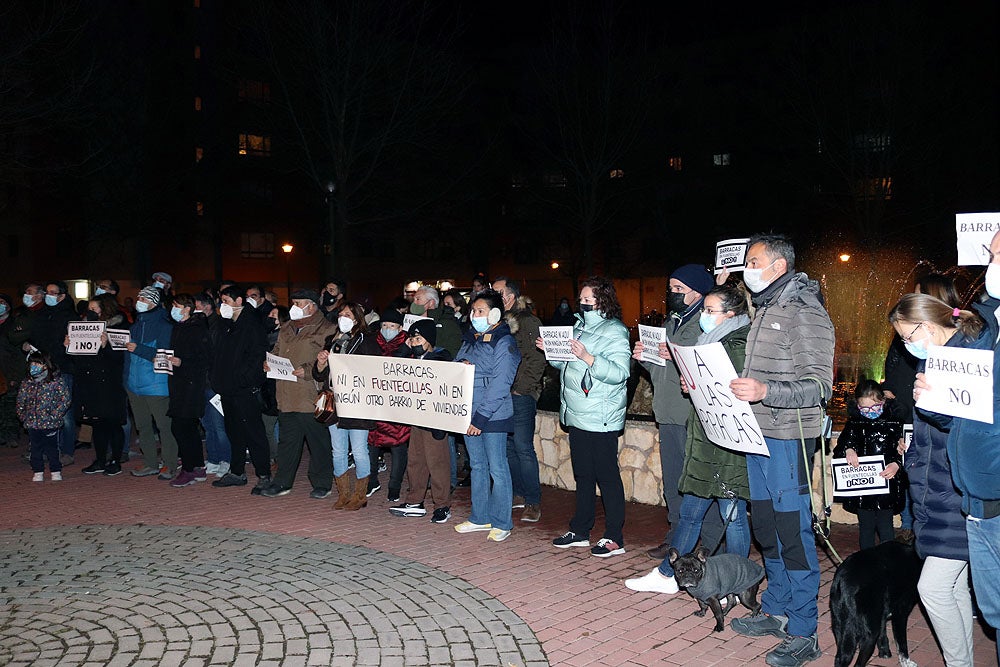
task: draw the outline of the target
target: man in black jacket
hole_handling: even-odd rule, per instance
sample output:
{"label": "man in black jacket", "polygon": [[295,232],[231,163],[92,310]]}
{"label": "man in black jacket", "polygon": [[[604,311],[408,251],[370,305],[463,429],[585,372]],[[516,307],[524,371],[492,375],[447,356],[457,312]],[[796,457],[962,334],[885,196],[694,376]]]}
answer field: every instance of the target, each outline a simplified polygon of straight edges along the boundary
{"label": "man in black jacket", "polygon": [[[45,288],[44,301],[45,305],[36,313],[29,342],[36,348],[49,354],[62,373],[71,395],[73,391],[73,359],[67,354],[64,341],[68,331],[68,322],[78,319],[73,299],[69,297],[67,283],[60,281],[50,281]],[[63,465],[73,464],[76,439],[76,425],[73,409],[66,413],[60,445],[61,459]]]}
{"label": "man in black jacket", "polygon": [[248,484],[245,473],[246,451],[248,448],[258,481],[251,493],[257,495],[271,484],[269,448],[261,415],[260,388],[265,379],[264,366],[267,343],[266,335],[260,318],[255,316],[241,316],[244,312],[244,291],[236,286],[230,286],[221,291],[219,313],[225,321],[220,332],[210,379],[212,387],[221,397],[226,431],[231,443],[230,471],[212,484],[217,487],[242,486]]}

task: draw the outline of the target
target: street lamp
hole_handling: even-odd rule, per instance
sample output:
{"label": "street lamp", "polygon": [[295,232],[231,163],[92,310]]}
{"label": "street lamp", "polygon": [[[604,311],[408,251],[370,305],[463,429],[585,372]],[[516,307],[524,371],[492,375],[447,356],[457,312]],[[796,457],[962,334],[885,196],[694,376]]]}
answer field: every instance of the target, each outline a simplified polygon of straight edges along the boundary
{"label": "street lamp", "polygon": [[845,263],[849,261],[851,257],[851,255],[847,253],[844,253],[839,256],[840,261]]}
{"label": "street lamp", "polygon": [[286,286],[288,297],[287,303],[290,305],[291,301],[292,286],[290,268],[290,256],[294,248],[293,244],[287,242],[280,246],[285,256],[286,268]]}

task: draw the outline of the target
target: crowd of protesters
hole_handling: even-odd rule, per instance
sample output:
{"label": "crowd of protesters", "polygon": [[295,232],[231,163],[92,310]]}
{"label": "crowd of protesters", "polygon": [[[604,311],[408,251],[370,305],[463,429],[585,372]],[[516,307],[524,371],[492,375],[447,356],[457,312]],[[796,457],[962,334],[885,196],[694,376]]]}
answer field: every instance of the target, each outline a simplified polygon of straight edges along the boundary
{"label": "crowd of protesters", "polygon": [[[393,516],[426,517],[438,525],[450,521],[460,457],[470,465],[471,513],[454,530],[504,542],[519,521],[539,522],[543,497],[534,445],[536,408],[546,367],[545,343],[530,299],[515,279],[476,274],[470,292],[422,286],[376,313],[349,299],[343,280],[292,292],[287,307],[257,285],[224,284],[198,293],[174,292],[171,275],[158,271],[127,305],[114,280],[98,280],[92,298],[77,306],[61,281],[27,284],[20,304],[0,293],[0,366],[7,391],[0,396],[0,441],[15,446],[26,431],[33,481],[58,480],[80,453],[77,430],[86,426],[94,455],[83,474],[117,476],[132,456],[139,460],[128,472],[181,488],[209,480],[219,488],[251,486],[251,495],[273,498],[291,494],[304,449],[308,447],[309,496],[320,501],[336,492],[334,510],[361,510],[385,482]],[[559,374],[560,421],[568,431],[577,502],[566,532],[551,542],[557,549],[586,548],[597,558],[625,554],[625,492],[617,461],[634,358],[652,378],[668,529],[661,543],[647,552],[660,566],[624,584],[635,591],[671,594],[679,591],[667,553],[702,546],[748,557],[752,534],[761,550],[768,582],[760,613],[731,620],[732,629],[747,636],[773,635],[783,640],[766,658],[771,666],[800,665],[820,657],[817,636],[819,569],[808,473],[833,381],[834,329],[816,282],[796,269],[794,248],[785,236],[770,234],[751,237],[742,274],[714,276],[702,265],[676,267],[668,279],[667,317],[652,313],[643,321],[661,325],[678,345],[722,344],[739,376],[728,387],[734,397],[751,403],[769,455],[732,452],[709,441],[666,343],[653,352],[631,342],[612,279],[597,276],[582,282],[576,309],[564,298],[549,325],[572,326],[571,361],[549,361]],[[885,386],[863,378],[839,452],[855,466],[876,423],[892,491],[891,501],[850,504],[862,519],[862,548],[893,538],[892,514],[904,511],[904,534],[927,560],[919,591],[949,665],[972,664],[970,572],[984,619],[995,627],[1000,621],[1000,485],[993,445],[1000,413],[991,425],[914,410],[913,400],[929,388],[922,372],[928,344],[995,350],[1000,334],[1000,233],[986,277],[986,294],[973,311],[960,309],[955,292],[918,290],[893,307],[889,320],[898,335],[887,358]],[[313,413],[318,393],[331,387],[330,355],[365,355],[474,365],[471,424],[463,434],[354,416],[322,424]],[[69,323],[80,320],[105,324],[96,355],[70,354]],[[268,377],[267,352],[291,362],[293,380],[276,382]],[[904,460],[896,440],[904,422],[914,424],[912,451]],[[598,489],[604,509],[603,536],[591,546]],[[129,330],[127,346],[113,346],[107,330]],[[645,362],[650,351],[667,363]],[[406,313],[420,317],[404,329]]]}

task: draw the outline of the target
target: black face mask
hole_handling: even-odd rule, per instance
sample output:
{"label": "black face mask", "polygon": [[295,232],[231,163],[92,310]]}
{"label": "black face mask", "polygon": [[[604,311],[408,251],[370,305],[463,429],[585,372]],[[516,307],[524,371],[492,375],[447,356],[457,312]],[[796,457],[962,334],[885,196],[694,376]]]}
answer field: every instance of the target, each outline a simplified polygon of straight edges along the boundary
{"label": "black face mask", "polygon": [[582,313],[590,312],[595,309],[595,305],[591,304],[579,304],[579,311]]}
{"label": "black face mask", "polygon": [[689,307],[685,302],[685,298],[686,294],[681,293],[671,292],[668,296],[667,303],[670,310],[677,313],[684,313]]}

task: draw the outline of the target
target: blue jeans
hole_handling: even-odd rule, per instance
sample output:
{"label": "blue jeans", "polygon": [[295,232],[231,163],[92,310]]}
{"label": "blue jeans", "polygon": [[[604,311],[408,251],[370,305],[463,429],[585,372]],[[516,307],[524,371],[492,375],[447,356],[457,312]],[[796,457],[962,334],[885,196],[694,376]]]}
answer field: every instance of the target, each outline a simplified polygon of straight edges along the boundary
{"label": "blue jeans", "polygon": [[512,505],[512,492],[510,471],[506,456],[507,433],[482,432],[479,436],[464,436],[470,459],[471,469],[471,491],[472,509],[469,521],[478,524],[490,524],[496,529],[511,530],[513,526],[511,517]]}
{"label": "blue jeans", "polygon": [[229,462],[231,454],[231,444],[225,430],[224,416],[208,401],[216,394],[208,388],[205,393],[206,404],[204,414],[201,421],[205,434],[206,461],[212,463]]}
{"label": "blue jeans", "polygon": [[[970,562],[970,567],[976,599],[984,620],[995,629],[1000,628],[1000,516],[988,519],[967,518],[966,524]],[[1000,641],[997,645],[998,663],[1000,665]]]}
{"label": "blue jeans", "polygon": [[535,432],[536,400],[530,396],[512,394],[514,429],[507,439],[507,455],[512,482],[513,495],[523,496],[527,505],[540,505],[540,495],[539,468],[533,441]]}
{"label": "blue jeans", "polygon": [[[62,436],[59,446],[62,453],[72,457],[74,454],[76,441],[77,427],[75,420],[75,410],[71,407],[64,416]],[[62,376],[66,384],[70,397],[73,397],[74,378],[73,374],[63,373]]]}
{"label": "blue jeans", "polygon": [[367,479],[370,475],[370,459],[368,449],[368,437],[369,431],[365,429],[342,429],[333,423],[329,428],[332,446],[334,475],[338,477],[346,473],[348,469],[348,450],[353,454],[357,479]]}
{"label": "blue jeans", "polygon": [[[727,498],[704,498],[694,495],[683,495],[680,511],[680,523],[674,532],[672,545],[682,556],[692,551],[697,543],[700,535],[704,518],[711,507],[714,500],[718,501],[719,512],[724,523],[733,514],[726,529],[726,552],[744,557],[748,557],[750,546],[750,529],[747,517],[747,508],[746,501],[742,499],[731,500]],[[674,572],[667,556],[661,563],[658,570],[665,576],[673,576]],[[702,543],[708,549],[713,549],[718,545]]]}
{"label": "blue jeans", "polygon": [[811,506],[801,442],[797,440],[781,440],[765,437],[770,456],[748,454],[746,458],[750,490],[753,533],[761,547],[768,584],[761,598],[762,608],[767,614],[788,616],[787,633],[798,636],[810,636],[816,633],[818,612],[817,601],[820,579],[820,573],[811,520]]}

